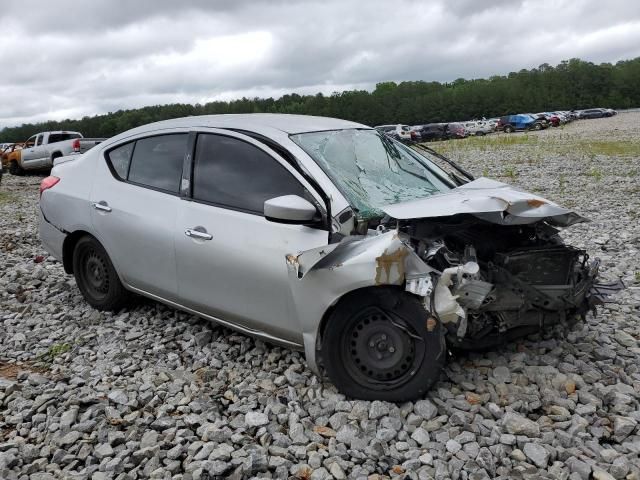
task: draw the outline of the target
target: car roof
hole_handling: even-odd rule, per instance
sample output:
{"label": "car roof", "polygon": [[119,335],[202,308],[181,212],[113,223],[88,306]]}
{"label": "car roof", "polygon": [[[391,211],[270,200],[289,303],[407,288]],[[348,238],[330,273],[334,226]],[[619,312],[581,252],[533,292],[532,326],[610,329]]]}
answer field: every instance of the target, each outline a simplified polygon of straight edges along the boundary
{"label": "car roof", "polygon": [[166,120],[149,124],[139,127],[129,133],[140,133],[157,129],[170,128],[203,127],[237,129],[260,132],[266,128],[280,131],[288,134],[356,128],[370,129],[372,127],[349,121],[326,117],[304,115],[284,114],[256,113],[252,114],[232,114],[212,115],[192,116]]}

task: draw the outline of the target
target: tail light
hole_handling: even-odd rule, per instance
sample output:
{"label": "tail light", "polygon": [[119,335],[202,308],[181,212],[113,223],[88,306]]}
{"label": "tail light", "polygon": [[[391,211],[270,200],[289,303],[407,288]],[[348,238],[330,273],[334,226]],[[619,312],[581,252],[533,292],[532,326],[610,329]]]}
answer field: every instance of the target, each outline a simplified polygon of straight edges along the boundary
{"label": "tail light", "polygon": [[48,176],[41,181],[40,188],[40,197],[44,191],[49,189],[56,185],[60,180],[60,178],[55,176]]}
{"label": "tail light", "polygon": [[72,143],[72,148],[74,152],[80,152],[80,139],[74,139]]}

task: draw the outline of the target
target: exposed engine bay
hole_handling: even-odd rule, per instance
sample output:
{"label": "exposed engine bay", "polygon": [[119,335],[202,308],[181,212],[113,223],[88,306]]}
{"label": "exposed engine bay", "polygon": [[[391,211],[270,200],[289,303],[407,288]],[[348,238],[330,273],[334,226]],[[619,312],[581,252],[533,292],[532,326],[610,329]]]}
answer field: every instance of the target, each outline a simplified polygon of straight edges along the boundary
{"label": "exposed engine bay", "polygon": [[590,261],[587,252],[563,244],[556,229],[543,222],[520,225],[496,225],[465,214],[437,219],[427,219],[407,221],[400,224],[399,230],[407,235],[415,253],[434,271],[427,275],[406,275],[406,290],[425,297],[425,308],[447,327],[448,337],[453,346],[475,348],[488,347],[514,337],[533,332],[546,325],[582,317],[591,307],[588,300],[588,293],[597,275],[599,260]]}

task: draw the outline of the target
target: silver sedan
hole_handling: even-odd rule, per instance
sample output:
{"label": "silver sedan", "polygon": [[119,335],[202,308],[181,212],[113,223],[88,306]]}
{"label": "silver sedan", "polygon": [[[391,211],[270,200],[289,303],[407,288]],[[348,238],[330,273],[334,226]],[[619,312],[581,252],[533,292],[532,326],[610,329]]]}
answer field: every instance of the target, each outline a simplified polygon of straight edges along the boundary
{"label": "silver sedan", "polygon": [[438,378],[449,346],[464,348],[488,347],[559,321],[583,316],[593,304],[590,291],[599,266],[584,251],[562,244],[557,229],[586,219],[545,199],[486,178],[475,179],[456,164],[429,149],[405,146],[364,125],[330,118],[289,115],[254,114],[191,117],[150,124],[113,137],[82,155],[58,159],[50,175],[41,182],[40,237],[47,250],[73,275],[86,301],[96,309],[117,310],[125,307],[134,292],[272,342],[304,350],[309,367],[317,373],[326,373],[338,388],[350,397],[402,401],[422,397]]}

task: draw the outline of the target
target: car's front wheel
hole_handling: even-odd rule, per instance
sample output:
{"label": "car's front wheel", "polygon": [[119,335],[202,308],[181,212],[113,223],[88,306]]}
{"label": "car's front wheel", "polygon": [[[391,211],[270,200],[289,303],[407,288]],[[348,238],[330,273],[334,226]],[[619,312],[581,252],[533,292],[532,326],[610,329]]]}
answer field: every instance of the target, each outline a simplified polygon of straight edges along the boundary
{"label": "car's front wheel", "polygon": [[129,294],[123,286],[113,265],[104,247],[93,237],[87,235],[78,240],[73,252],[73,270],[77,285],[86,300],[90,305],[99,310],[115,311],[123,307],[129,299]]}
{"label": "car's front wheel", "polygon": [[322,341],[322,360],[328,376],[340,391],[350,397],[366,400],[407,401],[421,398],[438,379],[446,358],[446,347],[440,322],[428,314],[417,297],[393,288],[378,287],[354,292],[339,302],[328,321]]}
{"label": "car's front wheel", "polygon": [[9,166],[9,173],[12,175],[17,176],[21,176],[25,173],[21,166],[15,161],[12,161]]}

